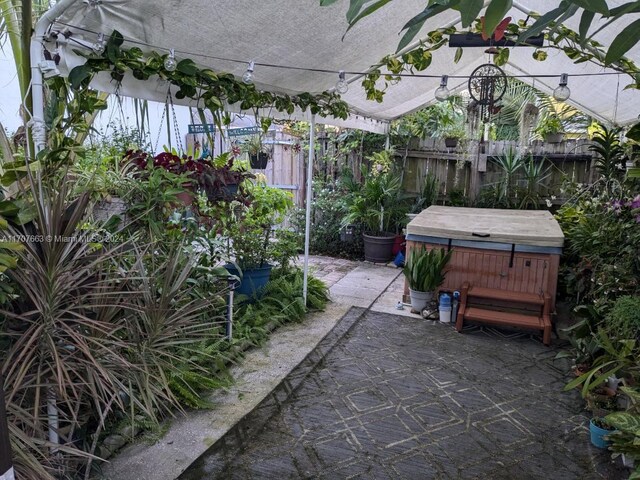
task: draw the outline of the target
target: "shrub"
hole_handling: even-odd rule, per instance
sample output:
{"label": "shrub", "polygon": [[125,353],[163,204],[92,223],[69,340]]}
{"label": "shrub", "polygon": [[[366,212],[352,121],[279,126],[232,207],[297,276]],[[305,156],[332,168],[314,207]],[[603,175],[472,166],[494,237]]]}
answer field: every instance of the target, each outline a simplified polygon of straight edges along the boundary
{"label": "shrub", "polygon": [[640,340],[640,296],[627,296],[620,297],[616,300],[610,312],[606,317],[605,327],[611,336],[619,340],[630,339],[636,339]]}
{"label": "shrub", "polygon": [[565,245],[561,276],[566,284],[567,293],[574,295],[576,302],[593,304],[604,316],[618,297],[638,294],[640,290],[640,229],[638,225],[640,218],[640,196],[635,196],[619,184],[614,188],[612,183],[600,182],[587,188],[578,189],[572,200],[561,207],[556,216],[565,235]]}
{"label": "shrub", "polygon": [[[314,191],[314,200],[312,204],[312,226],[310,234],[310,251],[315,254],[322,254],[339,257],[354,258],[361,258],[363,254],[363,246],[361,233],[358,227],[354,230],[354,242],[346,242],[341,240],[340,233],[342,222],[347,210],[345,198],[349,194],[346,186],[340,181],[335,185],[316,180],[313,187]],[[296,214],[294,220],[295,226],[300,235],[300,246],[304,241],[305,212],[302,208]]]}

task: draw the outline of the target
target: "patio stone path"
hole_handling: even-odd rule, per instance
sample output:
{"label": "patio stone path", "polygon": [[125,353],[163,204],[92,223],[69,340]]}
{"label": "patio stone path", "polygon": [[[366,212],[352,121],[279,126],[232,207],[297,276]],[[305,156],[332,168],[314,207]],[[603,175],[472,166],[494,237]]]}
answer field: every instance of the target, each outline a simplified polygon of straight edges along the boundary
{"label": "patio stone path", "polygon": [[589,442],[586,416],[577,392],[565,393],[567,362],[554,360],[558,347],[544,347],[533,337],[518,334],[505,337],[476,329],[460,335],[447,325],[354,307],[300,364],[260,404],[180,476],[181,480],[210,479],[285,479],[289,478],[444,479],[578,479],[623,478],[623,472],[611,463],[608,453],[593,448]]}

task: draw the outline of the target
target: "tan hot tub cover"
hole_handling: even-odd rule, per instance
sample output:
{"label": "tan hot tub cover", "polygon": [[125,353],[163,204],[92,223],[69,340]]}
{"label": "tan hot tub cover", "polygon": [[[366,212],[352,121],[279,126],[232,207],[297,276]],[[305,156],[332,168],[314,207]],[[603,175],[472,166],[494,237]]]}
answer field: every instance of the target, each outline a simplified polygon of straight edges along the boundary
{"label": "tan hot tub cover", "polygon": [[564,242],[564,236],[558,223],[549,211],[532,211],[457,207],[431,206],[416,216],[407,226],[407,233],[408,237],[416,236],[460,240],[503,243],[544,247],[562,247]]}

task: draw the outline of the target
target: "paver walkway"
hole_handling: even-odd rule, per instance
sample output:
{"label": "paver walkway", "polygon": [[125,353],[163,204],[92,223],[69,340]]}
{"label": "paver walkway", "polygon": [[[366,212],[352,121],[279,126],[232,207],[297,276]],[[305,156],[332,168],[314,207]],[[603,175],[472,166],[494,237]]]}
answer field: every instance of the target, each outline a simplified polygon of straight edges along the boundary
{"label": "paver walkway", "polygon": [[261,404],[217,442],[179,478],[183,480],[208,479],[364,478],[383,479],[475,478],[492,479],[578,479],[619,478],[620,473],[610,464],[609,455],[590,446],[582,402],[576,394],[562,393],[568,364],[553,359],[557,352],[522,334],[506,338],[474,330],[462,336],[446,325],[353,307],[321,343]]}

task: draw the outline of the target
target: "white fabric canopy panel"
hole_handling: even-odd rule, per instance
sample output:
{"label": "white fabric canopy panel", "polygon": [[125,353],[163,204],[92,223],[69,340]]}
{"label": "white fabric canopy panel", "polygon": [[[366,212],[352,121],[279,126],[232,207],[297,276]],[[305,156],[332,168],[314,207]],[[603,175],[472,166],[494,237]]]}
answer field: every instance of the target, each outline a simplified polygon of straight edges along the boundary
{"label": "white fabric canopy panel", "polygon": [[[53,29],[72,31],[74,40],[95,43],[98,31],[109,35],[115,28],[145,51],[155,50],[162,53],[174,48],[178,59],[191,58],[200,65],[242,76],[251,60],[264,64],[336,71],[364,72],[386,55],[395,51],[402,26],[425,6],[424,0],[395,0],[361,21],[343,38],[348,26],[345,17],[349,2],[344,0],[330,7],[319,7],[319,0],[273,0],[266,2],[243,0],[184,0],[180,1],[104,0],[100,3],[87,0],[67,0],[68,4],[55,23]],[[561,52],[551,50],[545,63],[532,59],[533,48],[514,47],[504,71],[512,75],[569,74],[570,103],[603,121],[622,124],[633,122],[640,111],[639,91],[623,89],[631,80],[627,75],[571,76],[576,74],[614,72],[589,63],[575,64]],[[390,121],[433,102],[433,93],[439,85],[439,78],[404,78],[398,84],[390,86],[382,103],[367,100],[358,75],[350,74],[350,89],[343,97],[353,112],[347,121],[317,118],[320,122],[384,133]],[[269,91],[293,94],[307,91],[314,93],[333,88],[338,74],[257,65],[254,72],[256,87]],[[489,60],[481,48],[466,48],[460,63],[453,63],[454,50],[445,46],[434,53],[432,65],[422,73],[430,75],[468,75],[479,65]],[[165,102],[168,86],[157,80],[145,82],[127,77],[118,90],[119,94]],[[514,19],[525,18],[528,10],[547,11],[557,6],[559,2],[545,1],[515,2],[510,14]],[[430,19],[417,38],[439,27],[456,24],[459,12],[447,11]],[[79,46],[71,42],[59,47],[63,60],[60,70],[67,71],[84,60],[71,51]],[[599,33],[596,37],[605,47],[625,25],[640,16],[631,15]],[[96,88],[112,92],[118,87],[107,75],[102,75],[93,83]],[[558,84],[558,78],[535,79],[535,86],[550,93]],[[451,78],[449,88],[465,89],[467,80]],[[640,49],[637,45],[627,54],[633,61],[640,62]],[[309,120],[309,115],[302,111],[285,118]],[[567,26],[577,31],[579,14],[570,19]],[[608,0],[610,6],[620,5],[624,0]],[[272,110],[262,114],[284,118]],[[534,84],[534,78],[520,78],[527,83]],[[187,100],[173,102],[195,106]],[[229,106],[229,111],[237,111],[237,107]]]}

